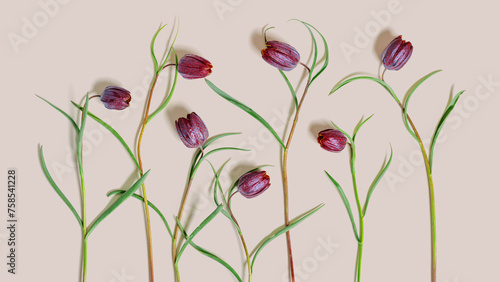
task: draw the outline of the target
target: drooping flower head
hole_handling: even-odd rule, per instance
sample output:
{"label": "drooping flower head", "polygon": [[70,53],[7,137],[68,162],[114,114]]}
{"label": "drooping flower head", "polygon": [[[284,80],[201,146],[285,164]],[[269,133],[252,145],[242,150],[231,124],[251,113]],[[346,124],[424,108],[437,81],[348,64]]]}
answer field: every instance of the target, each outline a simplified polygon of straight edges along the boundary
{"label": "drooping flower head", "polygon": [[195,79],[204,78],[211,74],[213,65],[209,61],[202,57],[196,55],[190,54],[185,54],[181,59],[178,64],[178,71],[181,76],[186,79]]}
{"label": "drooping flower head", "polygon": [[347,139],[345,135],[341,132],[337,130],[331,129],[327,129],[318,133],[318,135],[317,142],[320,144],[321,148],[322,148],[328,151],[338,153],[336,152],[341,152],[345,147],[347,143]]}
{"label": "drooping flower head", "polygon": [[411,42],[403,40],[401,35],[391,41],[387,47],[384,50],[381,56],[384,67],[389,70],[398,70],[402,68],[410,58],[412,53],[413,49]]}
{"label": "drooping flower head", "polygon": [[184,145],[189,148],[196,148],[202,146],[205,142],[209,136],[208,130],[201,118],[194,112],[187,115],[187,118],[181,117],[175,122],[175,126],[179,136]]}
{"label": "drooping flower head", "polygon": [[240,177],[238,181],[238,190],[244,197],[248,198],[252,198],[257,196],[261,194],[270,187],[271,183],[270,182],[270,178],[265,171],[260,170],[256,170],[247,173]]}
{"label": "drooping flower head", "polygon": [[129,106],[131,100],[131,96],[129,91],[123,88],[116,86],[107,86],[103,92],[100,96],[102,102],[107,109],[119,110],[123,110]]}
{"label": "drooping flower head", "polygon": [[289,44],[277,41],[266,41],[266,48],[261,50],[262,57],[266,62],[275,67],[281,70],[285,71],[289,71],[294,69],[298,64],[300,60],[300,55],[296,49]]}

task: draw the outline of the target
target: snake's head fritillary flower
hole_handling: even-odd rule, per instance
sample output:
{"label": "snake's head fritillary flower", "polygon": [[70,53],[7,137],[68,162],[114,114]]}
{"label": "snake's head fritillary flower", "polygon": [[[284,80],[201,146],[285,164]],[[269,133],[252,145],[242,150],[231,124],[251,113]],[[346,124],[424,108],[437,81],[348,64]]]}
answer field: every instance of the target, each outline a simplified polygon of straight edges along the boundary
{"label": "snake's head fritillary flower", "polygon": [[403,40],[401,35],[391,41],[387,47],[384,50],[381,56],[384,67],[388,70],[398,70],[402,68],[410,58],[412,53],[413,49],[411,42]]}
{"label": "snake's head fritillary flower", "polygon": [[209,61],[202,57],[196,55],[190,54],[185,54],[181,59],[178,64],[178,71],[181,76],[186,79],[195,79],[204,78],[211,74],[213,65]]}
{"label": "snake's head fritillary flower", "polygon": [[101,101],[107,109],[120,110],[127,108],[130,104],[131,96],[129,91],[123,88],[116,86],[107,86],[103,92],[100,96]]}
{"label": "snake's head fritillary flower", "polygon": [[261,50],[262,57],[266,62],[275,67],[281,70],[285,71],[289,71],[294,69],[298,64],[300,60],[300,55],[296,49],[290,45],[282,42],[276,41],[266,41],[266,48]]}
{"label": "snake's head fritillary flower", "polygon": [[246,198],[252,198],[257,196],[261,194],[270,187],[271,183],[270,182],[270,178],[265,171],[259,170],[254,170],[256,171],[251,171],[247,173],[240,177],[238,181],[238,191]]}
{"label": "snake's head fritillary flower", "polygon": [[341,152],[345,147],[347,143],[347,139],[345,135],[341,132],[337,130],[331,129],[327,129],[318,133],[318,136],[317,140],[321,147],[322,148],[328,151],[333,152]]}
{"label": "snake's head fritillary flower", "polygon": [[181,117],[175,122],[175,126],[177,130],[179,137],[186,147],[191,148],[196,148],[202,146],[208,138],[209,134],[208,130],[201,118],[194,112],[187,115],[187,118]]}

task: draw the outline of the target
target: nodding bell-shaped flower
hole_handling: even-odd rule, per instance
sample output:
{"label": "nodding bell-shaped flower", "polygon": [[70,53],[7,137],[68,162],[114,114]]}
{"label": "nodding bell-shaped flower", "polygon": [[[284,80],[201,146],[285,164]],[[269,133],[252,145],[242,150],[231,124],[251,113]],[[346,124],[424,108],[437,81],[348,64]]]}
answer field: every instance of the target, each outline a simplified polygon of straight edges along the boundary
{"label": "nodding bell-shaped flower", "polygon": [[101,101],[107,109],[122,110],[130,106],[129,105],[131,100],[131,96],[129,91],[123,88],[116,86],[107,86],[103,92],[100,96]]}
{"label": "nodding bell-shaped flower", "polygon": [[341,132],[337,130],[331,129],[327,129],[318,133],[318,137],[317,140],[321,147],[322,148],[328,151],[338,153],[336,152],[340,152],[345,148],[347,141],[347,139],[345,135]]}
{"label": "nodding bell-shaped flower", "polygon": [[411,42],[403,40],[401,35],[391,41],[387,47],[384,50],[381,56],[384,67],[388,70],[398,70],[402,68],[410,58],[412,53],[413,49]]}
{"label": "nodding bell-shaped flower", "polygon": [[261,50],[262,57],[266,62],[275,67],[281,70],[285,71],[289,71],[294,69],[298,64],[300,60],[300,55],[295,48],[288,44],[282,42],[276,41],[266,41],[266,48]]}
{"label": "nodding bell-shaped flower", "polygon": [[246,198],[252,198],[257,196],[261,194],[270,187],[271,183],[270,182],[270,178],[265,171],[260,170],[256,170],[247,173],[240,177],[238,181],[238,191]]}
{"label": "nodding bell-shaped flower", "polygon": [[211,74],[213,65],[209,61],[202,57],[196,55],[190,54],[185,54],[181,59],[178,64],[178,71],[181,76],[186,79],[195,79],[204,78]]}
{"label": "nodding bell-shaped flower", "polygon": [[209,134],[208,130],[201,118],[194,112],[187,115],[187,118],[181,117],[175,122],[175,126],[177,130],[179,137],[186,147],[191,148],[196,148],[202,146],[208,138]]}

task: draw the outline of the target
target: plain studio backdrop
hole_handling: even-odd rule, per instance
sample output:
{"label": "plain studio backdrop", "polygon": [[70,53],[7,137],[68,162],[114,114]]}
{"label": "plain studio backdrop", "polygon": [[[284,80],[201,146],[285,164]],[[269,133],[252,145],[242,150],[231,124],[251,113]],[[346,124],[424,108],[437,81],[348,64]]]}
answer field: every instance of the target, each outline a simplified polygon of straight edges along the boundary
{"label": "plain studio backdrop", "polygon": [[[311,38],[306,28],[291,18],[307,21],[321,31],[329,44],[330,65],[312,85],[306,98],[289,156],[291,218],[323,202],[325,206],[291,232],[298,281],[353,281],[356,245],[345,206],[323,170],[329,171],[342,185],[353,202],[347,150],[337,155],[322,150],[315,141],[317,132],[331,126],[331,120],[350,133],[360,118],[375,114],[358,135],[357,175],[362,199],[393,145],[394,160],[374,193],[367,212],[362,281],[413,282],[430,281],[430,236],[428,193],[425,172],[417,146],[402,124],[400,110],[381,86],[370,82],[355,82],[328,96],[334,85],[348,75],[361,72],[377,76],[380,65],[380,52],[397,34],[414,44],[413,56],[400,71],[388,71],[384,77],[401,98],[414,82],[434,70],[444,70],[424,83],[414,95],[409,110],[424,140],[430,138],[451,94],[466,90],[445,126],[436,149],[433,172],[436,189],[438,236],[438,282],[498,281],[500,225],[498,220],[500,136],[497,125],[500,87],[498,20],[499,3],[492,1],[434,1],[388,0],[366,1],[258,1],[232,0],[183,1],[122,1],[34,0],[26,1],[2,1],[0,11],[1,57],[1,172],[5,183],[0,186],[0,226],[7,226],[7,170],[17,169],[16,275],[8,273],[11,231],[0,227],[0,280],[9,282],[46,281],[78,281],[81,255],[81,233],[77,221],[46,180],[40,164],[39,148],[42,144],[49,169],[60,187],[80,212],[80,196],[74,156],[74,131],[69,121],[35,95],[45,98],[78,119],[79,113],[70,102],[82,103],[85,93],[99,94],[107,85],[117,85],[132,91],[132,106],[123,112],[107,111],[97,99],[91,100],[90,110],[113,125],[130,144],[134,143],[152,73],[152,62],[149,49],[151,38],[161,24],[168,24],[157,40],[156,52],[161,54],[178,25],[179,33],[175,46],[179,56],[189,53],[205,56],[215,66],[209,80],[265,117],[282,135],[292,104],[290,93],[278,71],[261,60],[260,49],[264,48],[263,27],[272,26],[267,39],[284,41],[296,47],[305,63],[311,63]],[[261,124],[214,93],[203,81],[179,79],[171,104],[146,129],[143,146],[143,161],[151,172],[147,180],[148,198],[162,210],[171,226],[179,205],[193,151],[183,146],[175,133],[174,120],[193,111],[202,116],[212,136],[230,131],[243,134],[222,139],[217,146],[238,146],[253,150],[247,153],[222,152],[210,159],[217,168],[231,158],[223,177],[224,190],[246,169],[268,163],[272,184],[268,191],[251,200],[235,195],[232,205],[250,249],[283,223],[283,196],[279,167],[280,148]],[[148,261],[143,208],[140,202],[130,198],[97,228],[89,239],[88,281],[148,281]],[[89,118],[83,145],[89,219],[96,217],[109,202],[107,191],[127,188],[134,178],[134,164],[114,137]],[[195,241],[230,262],[239,273],[245,273],[244,256],[236,233],[226,218],[219,216],[198,235]],[[189,247],[180,262],[182,281],[236,281],[226,269]],[[287,281],[286,243],[282,236],[264,248],[254,267],[254,281]],[[207,162],[201,165],[185,211],[190,215],[189,232],[214,209],[210,186],[213,175]],[[155,275],[156,281],[174,281],[169,236],[160,218],[152,212]],[[153,108],[161,102],[172,79],[172,68],[162,75],[153,99]],[[292,84],[303,90],[303,67],[289,73]]]}

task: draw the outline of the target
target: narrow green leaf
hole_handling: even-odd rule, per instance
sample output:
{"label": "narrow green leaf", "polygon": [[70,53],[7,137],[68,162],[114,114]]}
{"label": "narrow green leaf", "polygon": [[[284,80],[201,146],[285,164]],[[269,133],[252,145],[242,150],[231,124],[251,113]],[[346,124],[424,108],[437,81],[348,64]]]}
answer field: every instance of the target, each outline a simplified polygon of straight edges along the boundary
{"label": "narrow green leaf", "polygon": [[233,132],[231,133],[227,133],[219,134],[209,138],[203,145],[203,149],[207,148],[209,145],[218,140],[224,137],[236,135],[242,134],[239,132]]}
{"label": "narrow green leaf", "polygon": [[166,24],[162,26],[157,30],[152,39],[150,47],[151,54],[154,64],[155,69],[155,73],[158,72],[159,68],[157,60],[155,55],[154,50],[155,41],[158,35],[161,31],[166,25]]}
{"label": "narrow green leaf", "polygon": [[195,175],[199,167],[204,160],[210,155],[217,152],[227,150],[247,151],[250,151],[247,149],[245,149],[233,147],[221,147],[208,152],[201,157],[196,163],[192,169],[190,173],[190,179],[194,178]]}
{"label": "narrow green leaf", "polygon": [[357,124],[354,130],[352,138],[353,140],[354,141],[357,134],[360,129],[367,121],[373,117],[373,113],[372,115],[370,115],[367,119],[363,120]]}
{"label": "narrow green leaf", "polygon": [[328,45],[326,40],[319,30],[317,29],[312,25],[306,22],[302,21],[299,22],[301,22],[305,25],[310,27],[314,29],[320,36],[322,39],[324,46],[325,58],[324,63],[320,70],[313,76],[310,83],[311,83],[325,70],[328,65],[329,61],[329,50]]}
{"label": "narrow green leaf", "polygon": [[343,130],[338,126],[335,123],[331,122],[334,127],[336,128],[345,135],[349,142],[350,143],[354,146],[354,140],[347,132]]}
{"label": "narrow green leaf", "polygon": [[[132,151],[126,142],[115,129],[114,129],[108,124],[95,115],[90,112],[88,112],[88,116],[89,116],[104,127],[105,128],[119,141],[126,150],[134,162],[137,168],[140,170],[139,164],[137,160]],[[83,108],[75,103],[73,101],[72,104],[76,107],[81,110],[83,110]]]}
{"label": "narrow green leaf", "polygon": [[81,227],[83,227],[83,223],[78,213],[75,209],[71,203],[64,194],[59,188],[51,176],[46,165],[46,164],[43,153],[43,148],[44,147],[40,146],[40,157],[42,166],[44,173],[48,180],[51,185],[55,191],[60,197],[63,201],[68,207],[75,216],[77,220]]}
{"label": "narrow green leaf", "polygon": [[280,68],[279,70],[280,74],[281,74],[288,86],[292,95],[293,100],[294,100],[295,107],[297,110],[298,106],[298,100],[297,98],[295,89],[294,89],[286,75]]}
{"label": "narrow green leaf", "polygon": [[403,109],[404,107],[403,115],[404,123],[407,129],[414,138],[419,142],[419,141],[415,133],[411,128],[409,124],[408,117],[408,108],[410,99],[417,88],[426,80],[435,74],[441,71],[442,70],[437,70],[435,71],[430,73],[420,79],[411,86],[407,92],[405,96],[405,98],[403,102]]}
{"label": "narrow green leaf", "polygon": [[253,110],[247,106],[232,97],[217,87],[210,81],[206,78],[205,80],[209,87],[213,90],[220,96],[249,114],[253,117],[268,129],[272,135],[273,135],[283,148],[284,150],[286,147],[280,137],[268,122]]}
{"label": "narrow green leaf", "polygon": [[393,90],[386,82],[374,77],[368,76],[357,76],[359,77],[354,77],[343,81],[339,83],[330,91],[329,95],[333,94],[335,92],[345,85],[354,81],[363,79],[368,80],[370,80],[376,82],[389,92],[389,93],[398,104],[401,104],[400,100],[397,97],[394,91]]}
{"label": "narrow green leaf", "polygon": [[271,27],[269,27],[264,30],[264,41],[267,42],[267,31],[276,27],[273,26]]}
{"label": "narrow green leaf", "polygon": [[[159,209],[150,201],[148,201],[148,205],[158,214],[164,223],[171,238],[173,237],[171,230],[168,223],[166,219]],[[107,196],[108,197],[118,194],[123,194],[127,192],[126,190],[113,190],[108,193]],[[142,202],[144,202],[144,198],[141,196],[134,193],[134,194],[131,195],[132,197],[141,201]]]}
{"label": "narrow green leaf", "polygon": [[72,118],[65,112],[51,103],[47,100],[43,98],[40,96],[36,95],[37,97],[41,99],[47,103],[62,114],[69,120],[75,129],[76,129],[77,133],[79,132],[79,128],[77,124],[73,118]]}
{"label": "narrow green leaf", "polygon": [[372,194],[375,189],[376,186],[384,175],[388,169],[392,161],[393,154],[392,145],[391,148],[391,152],[389,160],[387,162],[379,172],[370,186],[366,197],[364,206],[362,210],[363,214],[363,218],[366,214],[366,211]]}
{"label": "narrow green leaf", "polygon": [[222,199],[222,203],[227,206],[227,202],[224,195],[219,179],[223,169],[230,159],[227,159],[219,169],[220,170],[216,171],[215,168],[211,162],[207,160],[207,161],[210,165],[214,174],[215,179],[214,184],[214,202],[217,206],[220,205],[217,195],[217,193],[218,189],[221,193]]}
{"label": "narrow green leaf", "polygon": [[[202,221],[188,237],[186,237],[186,240],[179,251],[178,255],[176,259],[175,264],[179,264],[178,263],[185,249],[199,232],[212,220],[213,220],[222,209],[224,207],[220,204],[209,216]],[[181,227],[182,227],[181,223],[180,223],[177,218],[177,224]]]}
{"label": "narrow green leaf", "polygon": [[[227,263],[222,259],[216,255],[201,247],[191,241],[190,244],[192,247],[204,255],[216,261],[222,265],[232,273],[238,281],[242,282],[241,278],[235,270]],[[159,209],[152,203],[148,200],[148,205],[159,215],[164,223],[171,238],[173,238],[172,232],[166,219]],[[108,193],[107,197],[117,194],[122,194],[127,191],[121,190],[115,190]],[[136,194],[132,194],[132,197],[137,199],[143,202],[144,200],[142,196]]]}
{"label": "narrow green leaf", "polygon": [[[175,54],[175,51],[173,45],[175,44],[179,31],[179,21],[177,24],[177,30],[171,45],[170,44],[170,48],[168,48],[168,51],[165,57],[165,58],[160,66],[160,69],[163,69],[167,63],[168,58],[169,58],[171,50],[172,52],[173,50]],[[177,61],[176,64],[177,66]]]}
{"label": "narrow green leaf", "polygon": [[147,119],[146,124],[148,123],[159,113],[167,106],[171,99],[175,90],[178,76],[178,59],[177,54],[174,49],[175,60],[176,62],[176,67],[175,65],[176,70],[174,76],[174,80],[171,87],[169,94],[168,94],[166,99],[154,112],[149,115]]}
{"label": "narrow green leaf", "polygon": [[352,225],[353,231],[357,241],[359,242],[360,240],[358,233],[357,227],[352,211],[350,204],[342,188],[338,182],[326,171],[325,172],[333,184],[334,184],[338,191],[345,206],[349,216]]}
{"label": "narrow green leaf", "polygon": [[89,100],[89,93],[87,93],[83,110],[80,127],[78,133],[76,145],[77,160],[79,176],[80,176],[80,181],[82,197],[83,209],[83,216],[84,225],[86,220],[85,217],[85,211],[86,207],[85,204],[86,200],[85,191],[84,176],[82,160],[82,149],[83,137],[87,118],[88,114]]}
{"label": "narrow green leaf", "polygon": [[324,204],[321,204],[301,215],[292,220],[288,226],[283,226],[274,231],[273,233],[266,237],[256,250],[252,260],[251,267],[251,268],[253,272],[253,267],[255,262],[258,255],[262,250],[265,246],[281,235],[292,229],[316,212],[324,206]]}
{"label": "narrow green leaf", "polygon": [[307,28],[310,34],[312,39],[313,49],[313,59],[308,76],[308,80],[311,84],[313,80],[312,78],[312,75],[316,66],[318,54],[318,51],[316,39],[314,35],[314,34],[309,26],[309,25],[304,22],[297,19],[291,19],[301,23]]}
{"label": "narrow green leaf", "polygon": [[94,229],[108,216],[126,200],[135,193],[143,183],[148,175],[150,170],[149,170],[143,175],[124,193],[114,202],[108,207],[99,215],[89,227],[87,233],[85,234],[85,238],[88,238]]}
{"label": "narrow green leaf", "polygon": [[429,161],[431,169],[432,170],[433,159],[434,153],[434,149],[439,135],[442,129],[447,118],[454,108],[460,96],[466,91],[464,90],[458,93],[452,100],[443,114],[438,124],[431,140],[429,154]]}

